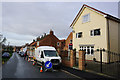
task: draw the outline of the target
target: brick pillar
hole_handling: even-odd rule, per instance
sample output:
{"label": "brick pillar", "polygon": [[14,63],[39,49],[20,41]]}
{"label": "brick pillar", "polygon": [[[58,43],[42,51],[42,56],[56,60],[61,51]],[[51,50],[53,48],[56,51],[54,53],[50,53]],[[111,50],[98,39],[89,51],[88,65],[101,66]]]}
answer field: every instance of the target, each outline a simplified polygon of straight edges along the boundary
{"label": "brick pillar", "polygon": [[78,66],[80,70],[84,70],[85,68],[85,51],[79,51],[79,63],[78,61],[79,65],[78,63],[79,66]]}
{"label": "brick pillar", "polygon": [[73,50],[70,50],[70,67],[73,67],[74,63],[73,56]]}

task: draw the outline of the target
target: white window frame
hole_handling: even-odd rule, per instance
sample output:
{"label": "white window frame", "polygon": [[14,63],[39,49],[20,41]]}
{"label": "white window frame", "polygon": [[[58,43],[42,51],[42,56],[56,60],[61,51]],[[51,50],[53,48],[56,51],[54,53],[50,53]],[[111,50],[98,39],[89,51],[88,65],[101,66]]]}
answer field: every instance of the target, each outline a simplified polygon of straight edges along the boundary
{"label": "white window frame", "polygon": [[[82,23],[85,23],[90,21],[90,13],[87,14],[83,16],[82,17]],[[84,18],[88,17],[87,18],[87,19]]]}
{"label": "white window frame", "polygon": [[[77,34],[77,38],[81,38],[82,36],[82,32],[78,32]],[[79,33],[81,33],[81,37],[79,37]]]}
{"label": "white window frame", "polygon": [[[100,36],[101,34],[101,29],[99,27],[98,29],[100,29],[100,35],[96,35],[94,34],[95,30],[98,30],[96,29],[92,30],[91,31],[90,32],[90,36],[94,36]],[[91,32],[92,31],[92,35],[91,34]]]}
{"label": "white window frame", "polygon": [[[86,54],[87,55],[94,55],[94,53],[92,54],[91,52],[93,49],[94,51],[94,46],[89,46],[89,49],[88,46],[80,46],[80,50],[85,50]],[[90,51],[90,52],[91,53],[87,54],[88,53],[87,50],[88,48]],[[93,48],[92,49],[92,47],[93,47]]]}
{"label": "white window frame", "polygon": [[[83,32],[80,32],[76,33],[76,38],[81,38],[83,36]],[[77,34],[81,33],[81,37],[77,37],[80,35]]]}
{"label": "white window frame", "polygon": [[[95,36],[94,35],[94,30],[92,30],[91,29],[90,34],[91,36]],[[91,34],[91,30],[92,31],[92,35]]]}
{"label": "white window frame", "polygon": [[76,33],[76,38],[78,38],[78,33]]}

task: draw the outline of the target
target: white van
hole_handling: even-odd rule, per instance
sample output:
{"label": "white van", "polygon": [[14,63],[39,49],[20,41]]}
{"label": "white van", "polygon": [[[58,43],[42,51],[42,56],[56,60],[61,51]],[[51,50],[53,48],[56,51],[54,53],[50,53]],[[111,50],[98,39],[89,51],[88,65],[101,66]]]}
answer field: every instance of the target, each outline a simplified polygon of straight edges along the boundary
{"label": "white van", "polygon": [[55,66],[60,66],[61,62],[61,58],[58,54],[55,48],[54,47],[46,46],[41,46],[35,49],[35,51],[34,58],[33,58],[35,62],[36,60],[37,64],[43,64],[47,61],[51,61],[52,65]]}

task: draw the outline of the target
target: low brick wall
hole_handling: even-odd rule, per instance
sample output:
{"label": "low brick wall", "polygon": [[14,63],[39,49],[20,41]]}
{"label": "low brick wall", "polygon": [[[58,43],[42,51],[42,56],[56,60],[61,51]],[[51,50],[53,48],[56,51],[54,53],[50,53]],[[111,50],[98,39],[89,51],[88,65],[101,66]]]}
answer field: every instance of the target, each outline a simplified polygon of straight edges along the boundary
{"label": "low brick wall", "polygon": [[[62,65],[69,67],[71,67],[71,68],[75,65],[76,59],[76,54],[72,49],[70,52],[70,60],[65,59],[65,56],[62,57]],[[79,70],[85,70],[85,51],[79,51],[79,55],[78,66]]]}
{"label": "low brick wall", "polygon": [[66,60],[62,60],[62,65],[69,67],[71,66],[70,63],[70,61]]}

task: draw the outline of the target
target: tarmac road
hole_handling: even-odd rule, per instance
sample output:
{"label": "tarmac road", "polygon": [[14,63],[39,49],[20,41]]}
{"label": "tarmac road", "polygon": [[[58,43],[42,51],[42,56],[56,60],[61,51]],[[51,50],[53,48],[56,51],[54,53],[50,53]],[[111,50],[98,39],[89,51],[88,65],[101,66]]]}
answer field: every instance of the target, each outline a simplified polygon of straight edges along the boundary
{"label": "tarmac road", "polygon": [[13,53],[12,57],[10,58],[8,62],[3,65],[2,66],[2,76],[3,80],[12,80],[10,79],[14,80],[12,79],[17,80],[15,79],[20,80],[22,79],[23,80],[29,79],[30,80],[38,79],[36,80],[45,80],[43,79],[47,80],[45,79],[50,80],[112,80],[110,79],[114,80],[115,80],[115,79],[99,75],[83,71],[80,71],[78,70],[65,67],[64,66],[61,70],[50,72],[42,72],[42,73],[39,71],[39,67],[37,65],[33,66],[32,63],[33,62],[29,62],[23,59],[23,57],[20,57],[17,53]]}
{"label": "tarmac road", "polygon": [[62,71],[47,72],[44,72],[40,73],[39,68],[37,66],[33,66],[32,63],[27,61],[22,58],[24,57],[20,57],[17,53],[13,53],[12,57],[10,58],[8,62],[5,63],[2,67],[2,78],[77,78],[69,74]]}

